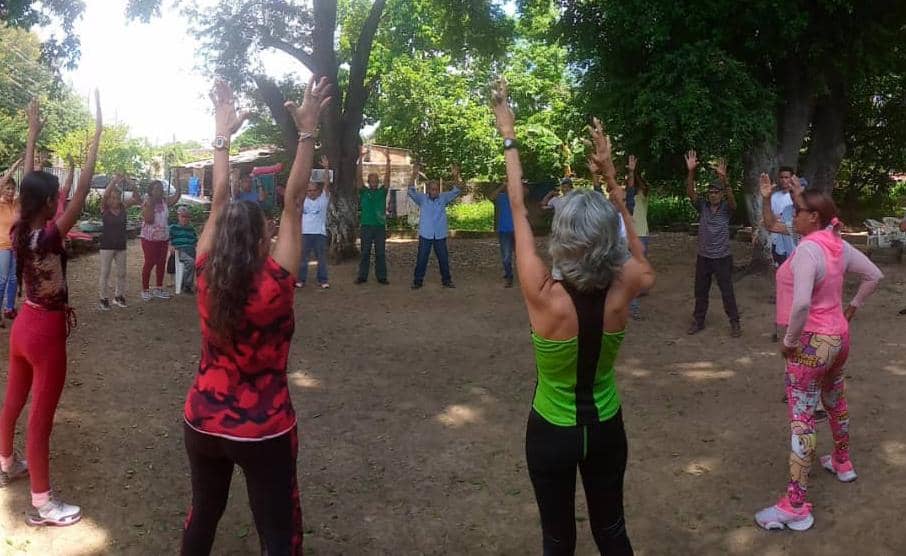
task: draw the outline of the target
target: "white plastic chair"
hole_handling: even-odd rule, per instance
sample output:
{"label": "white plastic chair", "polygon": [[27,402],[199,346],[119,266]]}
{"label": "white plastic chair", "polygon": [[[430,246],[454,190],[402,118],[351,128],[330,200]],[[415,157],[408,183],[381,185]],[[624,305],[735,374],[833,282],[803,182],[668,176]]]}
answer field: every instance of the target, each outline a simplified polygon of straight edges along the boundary
{"label": "white plastic chair", "polygon": [[175,287],[174,292],[178,295],[182,293],[182,286],[183,278],[185,270],[184,265],[180,260],[178,252],[175,249],[173,252],[175,272],[174,277],[175,283]]}

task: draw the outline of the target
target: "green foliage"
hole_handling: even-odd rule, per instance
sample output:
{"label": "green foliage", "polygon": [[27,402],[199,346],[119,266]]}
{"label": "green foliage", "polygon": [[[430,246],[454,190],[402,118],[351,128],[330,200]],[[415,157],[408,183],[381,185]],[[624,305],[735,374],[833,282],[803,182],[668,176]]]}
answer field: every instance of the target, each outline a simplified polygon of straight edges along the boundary
{"label": "green foliage", "polygon": [[494,231],[494,222],[495,210],[494,203],[489,200],[486,200],[475,203],[458,203],[450,205],[447,209],[449,228],[453,230],[482,231]]}
{"label": "green foliage", "polygon": [[672,225],[679,224],[690,224],[698,221],[698,214],[694,207],[686,196],[676,196],[670,195],[666,196],[654,195],[649,199],[648,214],[648,219],[649,227],[654,228],[666,228]]}
{"label": "green foliage", "polygon": [[[114,174],[121,173],[132,176],[141,176],[148,175],[152,159],[152,148],[145,139],[130,137],[128,128],[124,123],[105,127],[101,138],[96,169],[96,174]],[[71,132],[52,145],[53,150],[63,159],[70,157],[79,165],[83,163],[91,140],[94,134],[93,124]]]}

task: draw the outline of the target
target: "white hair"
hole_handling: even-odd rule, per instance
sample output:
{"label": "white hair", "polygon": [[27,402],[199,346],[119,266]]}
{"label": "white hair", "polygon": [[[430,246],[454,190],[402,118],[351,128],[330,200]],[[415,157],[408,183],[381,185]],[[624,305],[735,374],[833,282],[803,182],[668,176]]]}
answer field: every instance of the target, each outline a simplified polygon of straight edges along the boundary
{"label": "white hair", "polygon": [[586,189],[575,189],[565,196],[554,217],[549,244],[549,252],[553,260],[553,264],[564,280],[582,291],[599,290],[608,287],[613,279],[629,256],[625,240],[620,236],[620,216],[614,206],[599,193]]}

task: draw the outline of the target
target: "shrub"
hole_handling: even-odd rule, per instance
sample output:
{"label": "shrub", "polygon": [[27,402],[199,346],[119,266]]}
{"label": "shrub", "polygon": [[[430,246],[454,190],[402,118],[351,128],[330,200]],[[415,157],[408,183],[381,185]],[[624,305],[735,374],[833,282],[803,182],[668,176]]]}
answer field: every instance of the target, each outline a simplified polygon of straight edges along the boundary
{"label": "shrub", "polygon": [[487,200],[469,204],[459,203],[447,207],[449,227],[452,230],[481,231],[494,231],[494,217],[495,213],[494,202]]}

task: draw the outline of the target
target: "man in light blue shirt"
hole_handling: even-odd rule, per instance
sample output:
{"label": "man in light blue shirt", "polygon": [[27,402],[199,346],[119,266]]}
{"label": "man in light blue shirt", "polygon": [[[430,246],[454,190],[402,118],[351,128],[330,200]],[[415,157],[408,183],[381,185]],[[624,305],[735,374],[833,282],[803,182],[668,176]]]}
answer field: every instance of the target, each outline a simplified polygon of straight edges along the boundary
{"label": "man in light blue shirt", "polygon": [[[417,191],[415,187],[419,171],[419,165],[417,161],[413,167],[412,185],[408,189],[408,197],[418,205],[420,210],[419,221],[419,245],[412,289],[418,289],[422,287],[432,247],[438,260],[443,286],[447,288],[454,288],[449,267],[449,259],[446,242],[448,227],[446,208],[461,192],[459,186],[455,185],[451,191],[441,193],[439,185],[436,181],[429,181],[427,185],[427,194]],[[454,166],[452,170],[454,184],[461,183],[460,174],[458,166]]]}

